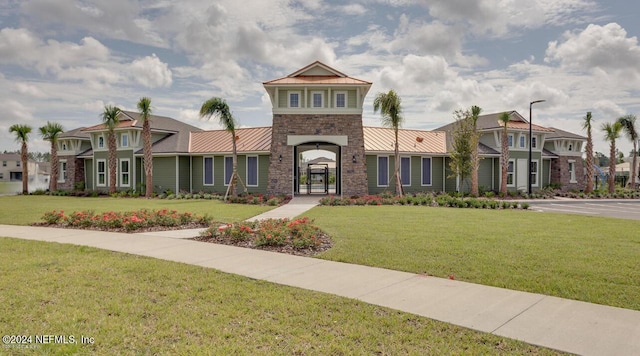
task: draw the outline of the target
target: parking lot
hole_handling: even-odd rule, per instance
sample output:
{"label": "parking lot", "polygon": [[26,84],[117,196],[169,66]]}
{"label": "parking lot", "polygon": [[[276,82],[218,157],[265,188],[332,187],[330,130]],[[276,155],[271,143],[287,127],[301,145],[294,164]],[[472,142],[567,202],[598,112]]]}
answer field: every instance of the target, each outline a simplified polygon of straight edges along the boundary
{"label": "parking lot", "polygon": [[629,219],[640,220],[640,201],[636,200],[580,200],[547,200],[549,201],[530,202],[530,210],[544,212],[573,214],[588,215]]}

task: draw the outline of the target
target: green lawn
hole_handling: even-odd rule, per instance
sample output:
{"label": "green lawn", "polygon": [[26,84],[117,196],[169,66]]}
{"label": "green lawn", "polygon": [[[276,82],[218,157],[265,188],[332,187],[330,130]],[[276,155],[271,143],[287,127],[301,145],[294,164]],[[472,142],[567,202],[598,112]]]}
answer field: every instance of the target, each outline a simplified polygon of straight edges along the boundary
{"label": "green lawn", "polygon": [[[211,269],[71,245],[0,238],[0,303],[3,307],[0,316],[0,329],[3,335],[73,335],[78,343],[63,345],[42,345],[34,350],[0,349],[0,353],[37,355],[54,354],[147,355],[191,355],[316,354],[320,355],[379,354],[391,355],[406,354],[524,354],[547,355],[556,352],[515,341],[340,297],[293,288],[222,273]],[[94,344],[79,344],[81,336],[93,338]]]}
{"label": "green lawn", "polygon": [[316,207],[304,215],[315,219],[316,224],[333,237],[334,247],[318,257],[326,259],[444,277],[452,274],[456,279],[481,284],[532,292],[632,309],[640,310],[640,221],[571,215],[508,210],[504,211],[398,206],[380,206],[376,207]]}
{"label": "green lawn", "polygon": [[217,221],[231,222],[243,220],[275,208],[268,206],[247,205],[235,204],[226,204],[218,200],[191,200],[181,199],[177,200],[159,199],[99,197],[93,198],[87,197],[30,196],[13,195],[11,196],[0,196],[0,224],[27,225],[41,221],[42,215],[46,212],[54,210],[63,210],[67,213],[89,209],[98,212],[111,211],[130,211],[144,208],[151,209],[159,209],[166,208],[183,212],[190,212],[201,215],[208,214]]}

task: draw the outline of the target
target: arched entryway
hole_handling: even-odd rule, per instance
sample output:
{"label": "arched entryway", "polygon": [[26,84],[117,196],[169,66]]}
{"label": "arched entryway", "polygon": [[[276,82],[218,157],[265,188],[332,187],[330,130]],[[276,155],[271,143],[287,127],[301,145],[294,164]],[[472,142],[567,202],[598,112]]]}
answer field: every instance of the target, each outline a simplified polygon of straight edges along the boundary
{"label": "arched entryway", "polygon": [[320,195],[337,195],[341,194],[341,146],[332,143],[316,141],[318,142],[308,142],[294,146],[294,175],[293,180],[295,195],[309,195],[313,194]]}

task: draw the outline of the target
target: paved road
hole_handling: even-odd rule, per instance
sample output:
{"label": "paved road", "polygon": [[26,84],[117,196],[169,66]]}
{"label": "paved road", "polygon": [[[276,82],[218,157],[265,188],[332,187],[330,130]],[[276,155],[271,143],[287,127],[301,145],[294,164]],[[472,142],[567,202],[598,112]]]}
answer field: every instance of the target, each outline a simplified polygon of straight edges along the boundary
{"label": "paved road", "polygon": [[640,200],[550,200],[548,201],[530,202],[530,209],[534,211],[557,213],[574,214],[598,216],[640,220]]}

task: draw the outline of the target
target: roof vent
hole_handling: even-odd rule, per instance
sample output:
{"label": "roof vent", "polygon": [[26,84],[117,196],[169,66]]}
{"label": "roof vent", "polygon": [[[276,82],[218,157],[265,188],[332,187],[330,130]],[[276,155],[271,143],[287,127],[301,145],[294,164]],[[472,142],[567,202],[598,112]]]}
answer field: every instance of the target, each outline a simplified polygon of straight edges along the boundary
{"label": "roof vent", "polygon": [[423,137],[418,136],[417,138],[416,136],[416,141],[419,143],[423,142]]}

